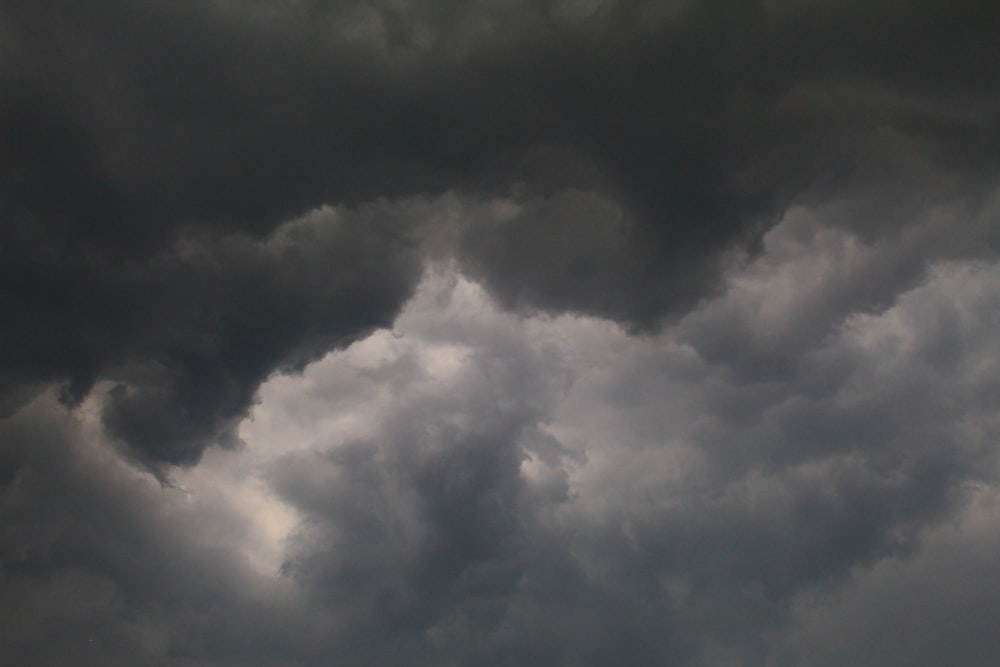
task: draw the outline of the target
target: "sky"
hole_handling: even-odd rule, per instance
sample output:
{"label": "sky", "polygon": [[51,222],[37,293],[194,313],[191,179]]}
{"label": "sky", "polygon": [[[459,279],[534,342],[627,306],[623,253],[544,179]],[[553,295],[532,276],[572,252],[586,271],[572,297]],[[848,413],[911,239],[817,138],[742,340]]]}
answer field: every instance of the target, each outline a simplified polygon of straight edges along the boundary
{"label": "sky", "polygon": [[883,667],[1000,664],[1000,98],[1000,11],[980,0],[194,0],[0,0],[0,665],[187,667],[456,666]]}

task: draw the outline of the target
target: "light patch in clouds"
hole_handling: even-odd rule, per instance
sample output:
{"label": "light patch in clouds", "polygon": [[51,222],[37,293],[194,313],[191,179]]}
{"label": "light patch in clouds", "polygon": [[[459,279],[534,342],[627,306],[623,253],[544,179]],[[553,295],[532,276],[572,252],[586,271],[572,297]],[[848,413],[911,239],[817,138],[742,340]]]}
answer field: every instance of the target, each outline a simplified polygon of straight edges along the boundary
{"label": "light patch in clouds", "polygon": [[[237,450],[214,448],[208,451],[203,466],[177,469],[162,492],[171,498],[163,505],[164,519],[181,524],[186,516],[199,518],[195,523],[203,521],[206,534],[217,538],[261,575],[272,577],[278,574],[284,551],[284,540],[299,520],[293,509],[278,500],[259,476],[260,468],[272,455],[256,443],[242,447]],[[114,469],[117,476],[150,492],[156,484],[147,472],[137,470],[121,458],[120,445],[107,437],[101,423],[102,404],[112,387],[111,383],[103,383],[74,411],[76,427],[79,433],[78,455],[94,464]],[[44,405],[52,400],[52,395],[43,395],[37,402]]]}
{"label": "light patch in clouds", "polygon": [[260,467],[268,461],[270,455],[260,450],[261,444],[251,441],[238,451],[215,448],[206,453],[205,461],[199,467],[178,470],[171,481],[186,497],[188,503],[210,507],[229,507],[231,512],[238,512],[240,521],[246,527],[238,543],[239,551],[259,574],[266,576],[277,576],[283,561],[286,539],[299,520],[297,513],[273,494],[259,475]]}
{"label": "light patch in clouds", "polygon": [[[514,617],[569,602],[542,593],[556,583],[545,564],[556,557],[577,589],[575,605],[610,605],[598,613],[667,614],[637,638],[649,655],[659,655],[656,634],[691,624],[699,633],[669,652],[678,660],[708,665],[751,650],[781,656],[784,621],[817,591],[882,585],[880,573],[922,557],[923,534],[937,545],[943,519],[965,512],[973,482],[991,493],[998,475],[989,445],[1000,431],[990,409],[1000,378],[994,325],[1000,306],[1000,273],[994,263],[939,262],[882,310],[871,306],[867,275],[890,248],[794,215],[767,235],[764,254],[731,270],[726,289],[670,330],[639,338],[604,320],[575,316],[525,316],[502,311],[485,291],[447,266],[431,268],[394,325],[308,366],[300,376],[277,376],[262,387],[253,418],[240,429],[251,450],[268,453],[258,464],[285,504],[309,521],[290,533],[288,577],[337,596],[337,581],[351,582],[359,637],[388,631],[372,599],[355,597],[366,582],[417,616],[422,633],[404,641],[431,662],[446,654],[476,656],[526,641]],[[492,597],[493,621],[475,630],[482,642],[466,646],[474,594],[456,583],[488,566],[514,576]],[[698,353],[732,328],[743,333],[728,357]],[[446,465],[448,485],[480,480],[456,496],[427,484]],[[763,374],[755,359],[780,351],[788,366]],[[536,630],[558,646],[571,640],[568,629],[546,624]],[[590,638],[597,653],[619,641],[611,628]],[[345,558],[378,547],[379,569]],[[443,557],[437,537],[467,545]],[[450,575],[426,569],[439,556]],[[474,526],[480,520],[492,531],[488,543]],[[470,504],[465,519],[453,502]],[[808,641],[852,641],[808,635]]]}
{"label": "light patch in clouds", "polygon": [[[973,642],[966,664],[986,666],[994,648],[948,618],[992,613],[996,605],[971,589],[965,571],[995,577],[997,465],[999,366],[1000,266],[984,260],[942,259],[917,275],[901,270],[898,295],[872,298],[869,275],[894,251],[884,240],[863,240],[797,212],[767,234],[760,254],[730,267],[724,288],[671,328],[639,337],[600,317],[510,313],[452,263],[433,264],[395,321],[293,373],[274,375],[261,386],[252,415],[240,424],[241,448],[209,448],[198,467],[174,469],[166,487],[129,463],[128,450],[106,437],[101,420],[106,384],[68,413],[48,390],[3,422],[3,438],[18,445],[5,451],[1,555],[15,566],[4,583],[13,604],[45,605],[70,590],[87,591],[88,603],[21,622],[19,634],[37,637],[63,622],[89,628],[105,641],[91,665],[121,654],[165,666],[178,654],[214,667],[243,655],[248,665],[322,665],[334,656],[350,664],[414,664],[554,665],[599,664],[623,655],[633,664],[801,664],[807,655],[833,667],[847,649],[854,665],[894,664],[872,637],[915,659],[907,633],[921,635],[922,655],[943,657],[952,641]],[[59,480],[70,503],[50,504],[44,480]],[[899,624],[858,621],[870,607],[900,619]]]}

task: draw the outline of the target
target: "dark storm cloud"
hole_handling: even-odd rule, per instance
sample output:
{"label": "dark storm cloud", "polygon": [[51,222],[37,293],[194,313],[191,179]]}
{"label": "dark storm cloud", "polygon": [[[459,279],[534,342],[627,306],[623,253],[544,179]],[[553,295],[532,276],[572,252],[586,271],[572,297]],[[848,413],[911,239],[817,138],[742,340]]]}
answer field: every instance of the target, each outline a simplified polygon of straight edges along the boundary
{"label": "dark storm cloud", "polygon": [[451,187],[504,190],[514,181],[541,193],[558,186],[598,187],[633,212],[667,256],[712,251],[770,220],[802,189],[871,168],[910,166],[906,149],[956,170],[996,162],[996,98],[987,86],[995,82],[995,25],[974,13],[975,3],[888,3],[861,8],[834,3],[768,4],[741,2],[681,3],[658,18],[659,4],[599,3],[590,15],[573,16],[573,3],[525,4],[307,3],[38,3],[5,7],[4,134],[10,172],[4,185],[6,206],[23,215],[54,217],[89,238],[117,244],[140,244],[163,227],[195,219],[261,230],[310,207]]}
{"label": "dark storm cloud", "polygon": [[[262,234],[311,207],[446,189],[535,196],[515,222],[475,234],[464,246],[470,265],[511,304],[605,314],[644,328],[689,306],[715,285],[722,253],[733,244],[751,243],[796,197],[840,197],[844,187],[895,188],[901,196],[878,214],[847,220],[869,232],[896,224],[917,186],[921,199],[976,194],[969,175],[996,164],[995,36],[974,3],[891,3],[861,7],[830,3],[553,3],[495,4],[209,3],[40,2],[7,4],[3,10],[3,148],[4,282],[20,295],[6,310],[34,309],[47,320],[69,310],[49,293],[62,280],[100,282],[100,269],[80,265],[82,257],[99,256],[113,271],[163,252],[181,230],[204,227]],[[29,348],[10,347],[34,377],[73,376],[80,392],[87,376],[101,373]],[[596,232],[566,245],[582,215]],[[528,227],[537,227],[528,256],[514,250]],[[602,249],[597,240],[618,235],[624,220],[626,237]],[[66,323],[85,330],[95,325],[82,313]]]}
{"label": "dark storm cloud", "polygon": [[[690,307],[715,285],[728,250],[753,243],[794,199],[819,203],[851,191],[896,192],[900,197],[873,196],[883,208],[844,220],[867,233],[898,227],[907,210],[931,200],[975,197],[997,161],[996,25],[977,3],[755,3],[751,2],[434,4],[75,2],[5,3],[2,24],[3,264],[5,291],[5,394],[16,398],[27,384],[68,378],[71,398],[108,373],[110,340],[123,363],[155,364],[150,329],[133,324],[163,318],[162,302],[144,292],[144,268],[193,229],[263,235],[314,206],[451,190],[523,199],[523,209],[511,221],[472,229],[459,245],[467,266],[511,306],[597,313],[646,329]],[[220,429],[248,403],[257,382],[297,345],[294,326],[274,333],[266,353],[226,362],[213,385],[231,384],[217,414],[177,397],[179,380],[139,398],[120,396],[132,416],[110,416],[121,433],[185,442]],[[170,312],[174,334],[189,333],[167,374],[213,375],[193,348],[214,337],[236,357],[257,345],[259,322],[280,320],[280,313],[249,321],[237,299],[218,301],[210,318],[200,308]],[[407,289],[401,282],[375,318],[348,311],[322,320],[328,342],[391,316]],[[152,459],[193,461],[200,446],[148,447]],[[161,417],[176,419],[175,402],[191,413],[164,430]],[[183,303],[180,286],[163,288]]]}
{"label": "dark storm cloud", "polygon": [[685,665],[884,664],[997,664],[996,647],[933,606],[943,603],[970,615],[997,611],[984,592],[971,590],[944,553],[985,579],[996,579],[995,548],[997,346],[1000,21],[983,2],[782,0],[475,2],[0,1],[0,663],[218,667],[224,665]]}
{"label": "dark storm cloud", "polygon": [[259,383],[274,369],[299,367],[325,351],[375,327],[389,323],[421,270],[411,231],[422,206],[414,201],[404,214],[374,205],[358,212],[323,208],[286,224],[267,237],[190,233],[151,257],[116,258],[95,248],[62,254],[58,239],[41,238],[30,254],[8,255],[5,266],[12,289],[5,294],[5,308],[18,315],[6,324],[3,360],[10,378],[39,382],[68,378],[68,398],[78,401],[98,378],[116,380],[103,420],[110,432],[124,440],[142,463],[194,463],[209,442],[233,443],[232,427],[244,416]]}

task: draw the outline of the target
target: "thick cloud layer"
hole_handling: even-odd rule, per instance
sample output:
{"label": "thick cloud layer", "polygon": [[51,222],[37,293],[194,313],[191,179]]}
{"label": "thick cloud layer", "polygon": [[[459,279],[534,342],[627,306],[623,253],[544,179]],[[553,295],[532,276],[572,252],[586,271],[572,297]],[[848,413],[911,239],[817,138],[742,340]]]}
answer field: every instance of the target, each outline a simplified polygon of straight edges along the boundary
{"label": "thick cloud layer", "polygon": [[377,326],[389,324],[422,269],[410,228],[413,217],[423,213],[416,203],[401,218],[377,204],[356,212],[323,208],[279,227],[273,234],[260,239],[244,235],[186,234],[159,253],[140,259],[117,260],[96,249],[67,257],[50,247],[59,240],[42,238],[32,254],[9,257],[13,288],[5,294],[5,306],[17,316],[6,325],[4,359],[10,384],[37,384],[67,379],[66,395],[70,403],[79,401],[99,378],[116,381],[104,415],[105,425],[147,463],[194,463],[208,442],[234,443],[233,427],[245,414],[259,383],[274,369],[299,367],[323,352]]}
{"label": "thick cloud layer", "polygon": [[997,615],[990,588],[969,583],[996,579],[996,517],[1000,208],[1000,20],[983,2],[783,0],[584,0],[451,2],[0,0],[0,619],[0,663],[52,665],[592,665],[997,664],[999,649],[979,620]]}
{"label": "thick cloud layer", "polygon": [[[175,474],[174,486],[160,487],[127,465],[102,430],[99,401],[116,400],[97,391],[70,417],[48,392],[5,421],[4,503],[5,613],[16,621],[3,643],[6,658],[53,665],[71,652],[79,664],[320,665],[335,660],[350,664],[599,665],[612,660],[635,665],[801,664],[929,664],[955,658],[968,665],[991,665],[997,654],[991,633],[973,619],[995,616],[994,599],[970,578],[996,580],[996,414],[1000,269],[995,261],[943,261],[881,309],[865,313],[833,303],[821,316],[797,304],[817,302],[847,275],[865,284],[864,262],[891,249],[858,241],[848,233],[799,218],[786,220],[766,236],[760,258],[729,273],[726,290],[660,336],[633,337],[609,321],[571,316],[520,316],[503,312],[482,289],[446,267],[433,270],[390,330],[381,330],[293,375],[272,378],[239,433],[248,443],[242,451],[215,450],[196,468]],[[733,327],[736,316],[744,335],[727,357],[712,358],[699,350]],[[784,366],[763,370],[776,338],[785,340]],[[66,627],[63,642],[38,640]]]}
{"label": "thick cloud layer", "polygon": [[[733,248],[752,247],[790,202],[853,201],[856,208],[843,222],[870,236],[899,228],[916,208],[940,202],[974,203],[995,173],[997,140],[997,23],[979,3],[675,2],[430,3],[260,2],[45,2],[6,2],[0,9],[0,50],[3,252],[5,403],[16,403],[30,384],[66,380],[71,401],[124,364],[169,366],[154,396],[129,401],[146,417],[110,416],[110,421],[145,458],[171,463],[196,461],[203,437],[219,434],[246,409],[260,379],[298,353],[302,328],[315,328],[327,347],[370,326],[386,324],[414,285],[414,271],[398,271],[396,233],[362,232],[373,259],[388,255],[388,267],[369,266],[391,290],[338,297],[372,306],[321,304],[322,317],[249,308],[227,290],[252,291],[238,280],[269,280],[286,270],[279,260],[261,277],[233,260],[223,243],[204,248],[221,283],[219,299],[206,298],[175,255],[187,239],[243,237],[260,244],[286,221],[325,204],[357,206],[377,198],[458,191],[463,197],[516,199],[517,215],[470,230],[457,244],[465,266],[512,308],[591,312],[646,330],[683,313],[714,287]],[[214,372],[199,351],[206,346],[246,350]],[[272,298],[295,300],[312,286],[277,280]],[[181,386],[186,382],[207,388],[222,405],[205,408]],[[180,445],[145,445],[154,429]],[[157,414],[179,422],[175,436],[158,426]],[[288,317],[265,344],[259,332]],[[159,340],[163,321],[171,322],[170,344]]]}

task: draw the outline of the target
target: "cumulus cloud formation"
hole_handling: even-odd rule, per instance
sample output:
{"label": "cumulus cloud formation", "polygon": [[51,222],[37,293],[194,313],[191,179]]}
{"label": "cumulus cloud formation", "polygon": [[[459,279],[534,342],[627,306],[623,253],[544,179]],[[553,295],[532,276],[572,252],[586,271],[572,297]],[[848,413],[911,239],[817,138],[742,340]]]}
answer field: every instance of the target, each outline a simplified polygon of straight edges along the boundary
{"label": "cumulus cloud formation", "polygon": [[[66,400],[73,404],[88,393],[97,379],[115,380],[104,414],[105,425],[147,463],[194,463],[209,441],[232,442],[234,425],[245,415],[258,383],[275,369],[300,367],[324,351],[374,327],[389,324],[421,270],[410,235],[393,213],[374,206],[355,212],[324,208],[282,225],[266,238],[205,233],[184,235],[153,256],[117,261],[96,250],[78,257],[14,258],[12,270],[24,267],[23,288],[8,293],[10,310],[19,314],[7,324],[5,357],[14,383],[29,384],[64,380]],[[421,205],[415,204],[403,217],[420,215]],[[43,238],[38,254],[53,254]]]}
{"label": "cumulus cloud formation", "polygon": [[542,2],[0,1],[0,633],[0,663],[49,665],[593,665],[995,665],[1000,652],[986,621],[998,613],[988,582],[996,579],[1000,278],[998,152],[1000,21],[980,2],[685,1],[557,0]]}

